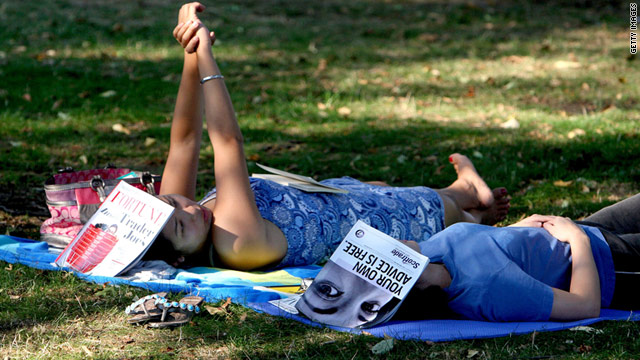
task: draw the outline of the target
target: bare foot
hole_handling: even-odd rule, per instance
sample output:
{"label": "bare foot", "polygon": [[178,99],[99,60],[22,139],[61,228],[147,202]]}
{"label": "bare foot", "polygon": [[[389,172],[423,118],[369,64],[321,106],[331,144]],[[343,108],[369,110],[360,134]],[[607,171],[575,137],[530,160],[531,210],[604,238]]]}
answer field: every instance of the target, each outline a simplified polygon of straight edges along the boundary
{"label": "bare foot", "polygon": [[493,225],[505,219],[510,207],[510,198],[506,189],[502,187],[491,190],[495,201],[490,207],[471,209],[467,210],[479,223],[487,225]]}
{"label": "bare foot", "polygon": [[452,196],[461,208],[465,210],[478,209],[483,209],[491,207],[494,203],[494,194],[477,172],[470,159],[462,154],[454,153],[448,159],[453,165],[458,175],[458,179],[446,189],[450,196]]}

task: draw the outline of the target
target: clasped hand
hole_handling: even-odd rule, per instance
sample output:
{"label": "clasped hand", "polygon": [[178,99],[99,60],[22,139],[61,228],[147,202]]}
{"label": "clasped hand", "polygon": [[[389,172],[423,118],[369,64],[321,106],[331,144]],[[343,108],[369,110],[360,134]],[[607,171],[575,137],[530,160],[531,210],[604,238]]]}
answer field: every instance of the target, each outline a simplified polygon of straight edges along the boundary
{"label": "clasped hand", "polygon": [[197,49],[199,44],[202,43],[207,47],[212,46],[215,41],[215,36],[214,32],[210,32],[198,18],[197,13],[205,10],[205,6],[197,2],[192,2],[182,6],[179,12],[178,21],[178,25],[174,28],[173,33],[174,38],[180,43],[187,53],[194,53]]}
{"label": "clasped hand", "polygon": [[581,238],[586,235],[583,229],[570,219],[565,217],[546,215],[539,215],[535,214],[509,226],[518,227],[540,227],[545,229],[554,237],[563,242],[570,242],[576,239]]}

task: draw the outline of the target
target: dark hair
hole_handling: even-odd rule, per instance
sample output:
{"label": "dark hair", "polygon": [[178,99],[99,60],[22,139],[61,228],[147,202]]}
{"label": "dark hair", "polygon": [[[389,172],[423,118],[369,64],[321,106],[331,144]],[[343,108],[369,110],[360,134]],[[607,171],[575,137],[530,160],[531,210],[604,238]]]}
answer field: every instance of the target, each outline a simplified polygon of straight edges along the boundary
{"label": "dark hair", "polygon": [[398,320],[414,320],[437,319],[454,319],[460,317],[448,308],[448,295],[443,289],[438,286],[433,285],[423,289],[419,289],[415,288],[410,291],[399,309],[392,319]]}
{"label": "dark hair", "polygon": [[144,256],[142,260],[162,260],[170,264],[174,263],[179,255],[175,249],[173,245],[170,240],[165,237],[162,232],[160,232]]}
{"label": "dark hair", "polygon": [[[197,266],[211,266],[209,259],[209,247],[206,247],[202,250],[190,255],[184,255],[175,249],[173,243],[160,232],[143,258],[143,260],[161,260],[166,262],[170,265],[173,265],[177,263],[179,268],[187,268]],[[177,259],[182,256],[185,260],[179,263]]]}

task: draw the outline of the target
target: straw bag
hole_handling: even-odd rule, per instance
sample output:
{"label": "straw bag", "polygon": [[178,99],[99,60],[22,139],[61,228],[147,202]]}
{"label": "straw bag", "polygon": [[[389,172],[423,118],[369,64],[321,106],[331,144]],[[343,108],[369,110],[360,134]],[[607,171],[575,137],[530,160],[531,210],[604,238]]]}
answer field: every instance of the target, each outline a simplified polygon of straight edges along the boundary
{"label": "straw bag", "polygon": [[42,240],[55,247],[65,247],[76,235],[82,228],[84,224],[95,212],[107,196],[120,181],[125,181],[130,184],[153,195],[157,194],[160,189],[161,177],[147,172],[139,172],[124,168],[117,168],[110,166],[103,169],[98,169],[75,171],[71,168],[64,169],[47,179],[44,186],[46,201],[51,217],[43,222],[40,231]]}

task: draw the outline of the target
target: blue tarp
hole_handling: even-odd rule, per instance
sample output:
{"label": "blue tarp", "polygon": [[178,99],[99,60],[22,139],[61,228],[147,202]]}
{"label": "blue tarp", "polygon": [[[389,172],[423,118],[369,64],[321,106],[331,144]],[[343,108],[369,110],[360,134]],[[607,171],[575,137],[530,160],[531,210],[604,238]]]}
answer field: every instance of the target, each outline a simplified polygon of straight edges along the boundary
{"label": "blue tarp", "polygon": [[[144,288],[153,291],[183,292],[202,296],[209,302],[230,298],[235,302],[272,315],[285,317],[314,326],[323,326],[302,317],[288,314],[267,302],[281,297],[280,293],[268,290],[264,287],[293,285],[303,278],[313,278],[321,268],[317,266],[288,268],[276,271],[261,273],[250,273],[201,267],[178,271],[171,279],[144,282],[128,280],[116,277],[101,277],[76,274],[82,279],[98,283],[125,284]],[[332,327],[337,330],[360,334],[365,333],[380,337],[389,336],[397,339],[412,340],[447,341],[462,339],[470,339],[487,338],[566,329],[582,325],[587,325],[604,320],[639,321],[640,315],[633,312],[608,309],[602,309],[600,317],[570,322],[514,322],[502,323],[466,320],[444,320],[394,321],[364,330]],[[62,270],[53,264],[57,255],[49,250],[46,243],[13,237],[0,235],[0,259],[10,263],[19,263],[35,268],[47,270]]]}

